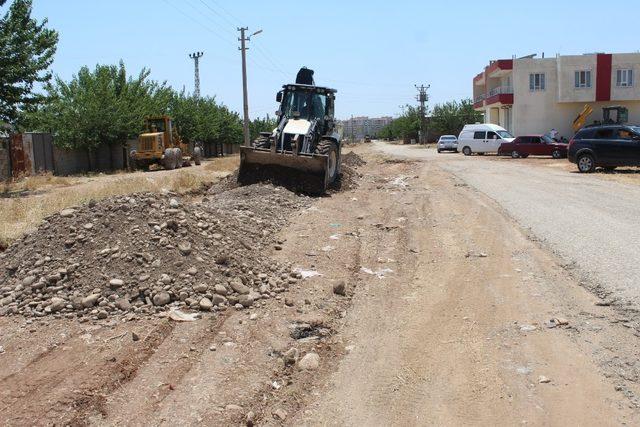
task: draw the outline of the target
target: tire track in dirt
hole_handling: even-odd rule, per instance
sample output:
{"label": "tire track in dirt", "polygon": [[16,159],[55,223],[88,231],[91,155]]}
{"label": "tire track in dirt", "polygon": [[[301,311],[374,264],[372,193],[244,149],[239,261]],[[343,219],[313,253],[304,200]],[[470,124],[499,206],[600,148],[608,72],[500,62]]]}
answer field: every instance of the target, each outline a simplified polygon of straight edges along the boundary
{"label": "tire track in dirt", "polygon": [[[133,378],[138,370],[152,355],[155,349],[163,342],[173,329],[173,324],[165,322],[155,326],[138,345],[123,348],[111,347],[105,341],[102,345],[90,347],[78,336],[74,336],[59,346],[44,352],[16,373],[9,376],[3,380],[3,390],[0,394],[0,418],[8,425],[84,424],[81,420],[90,412],[103,410],[105,395]],[[130,334],[128,327],[116,328],[116,334]]]}

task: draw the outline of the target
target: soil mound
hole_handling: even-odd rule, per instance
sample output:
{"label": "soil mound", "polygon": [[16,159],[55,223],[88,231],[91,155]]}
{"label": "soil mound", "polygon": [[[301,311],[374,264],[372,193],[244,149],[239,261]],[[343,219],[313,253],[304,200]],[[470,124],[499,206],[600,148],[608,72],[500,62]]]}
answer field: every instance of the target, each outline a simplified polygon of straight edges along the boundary
{"label": "soil mound", "polygon": [[131,318],[165,312],[167,307],[202,310],[218,310],[230,305],[246,307],[263,298],[273,297],[299,279],[288,265],[275,263],[265,254],[277,244],[274,235],[294,212],[309,203],[309,199],[278,187],[260,184],[223,191],[223,185],[199,201],[190,201],[171,194],[163,195],[148,193],[117,197],[63,211],[45,219],[37,231],[13,243],[0,256],[0,315],[18,314],[37,317],[49,315],[98,319],[126,313]]}

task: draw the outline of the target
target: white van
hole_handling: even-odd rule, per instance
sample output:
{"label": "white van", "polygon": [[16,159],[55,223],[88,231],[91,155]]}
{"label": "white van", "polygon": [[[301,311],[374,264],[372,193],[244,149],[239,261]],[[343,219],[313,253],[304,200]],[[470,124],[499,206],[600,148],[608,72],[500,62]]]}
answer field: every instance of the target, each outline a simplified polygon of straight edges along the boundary
{"label": "white van", "polygon": [[510,133],[500,126],[493,124],[473,124],[471,125],[465,125],[459,135],[458,140],[458,149],[462,151],[464,155],[470,155],[474,153],[484,154],[485,153],[497,152],[501,144],[505,142],[511,142],[515,139]]}

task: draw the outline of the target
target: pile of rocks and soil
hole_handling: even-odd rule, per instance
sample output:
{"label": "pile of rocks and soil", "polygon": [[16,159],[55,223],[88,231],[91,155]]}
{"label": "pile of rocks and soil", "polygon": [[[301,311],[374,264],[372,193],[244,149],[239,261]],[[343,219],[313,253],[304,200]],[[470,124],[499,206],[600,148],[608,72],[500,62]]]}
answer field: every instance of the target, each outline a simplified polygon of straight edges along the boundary
{"label": "pile of rocks and soil", "polygon": [[275,297],[301,278],[289,265],[274,262],[267,254],[274,248],[281,249],[274,235],[297,210],[308,205],[309,198],[271,185],[257,184],[207,195],[200,200],[181,200],[177,195],[144,193],[111,198],[66,210],[45,219],[37,231],[13,243],[0,256],[0,315],[17,314],[32,317],[51,315],[89,319],[100,319],[123,314],[131,318],[153,315],[169,308],[214,311],[229,306],[248,307],[262,299]]}

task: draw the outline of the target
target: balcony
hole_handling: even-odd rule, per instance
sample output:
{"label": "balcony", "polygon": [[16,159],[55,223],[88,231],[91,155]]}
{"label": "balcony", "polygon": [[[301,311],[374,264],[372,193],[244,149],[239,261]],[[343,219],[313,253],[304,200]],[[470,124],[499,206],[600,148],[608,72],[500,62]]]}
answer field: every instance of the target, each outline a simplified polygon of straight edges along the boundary
{"label": "balcony", "polygon": [[484,94],[482,94],[474,98],[473,108],[476,109],[482,108],[484,105],[484,101],[486,97],[486,95]]}
{"label": "balcony", "polygon": [[513,60],[506,60],[498,60],[492,61],[490,65],[486,69],[486,76],[489,78],[499,78],[504,76],[511,72],[513,68]]}
{"label": "balcony", "polygon": [[505,86],[500,86],[489,90],[489,91],[485,99],[485,105],[487,105],[500,104],[496,106],[505,105],[511,105],[514,101],[513,88]]}

